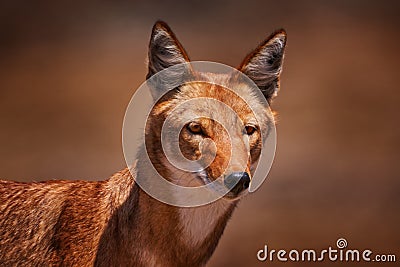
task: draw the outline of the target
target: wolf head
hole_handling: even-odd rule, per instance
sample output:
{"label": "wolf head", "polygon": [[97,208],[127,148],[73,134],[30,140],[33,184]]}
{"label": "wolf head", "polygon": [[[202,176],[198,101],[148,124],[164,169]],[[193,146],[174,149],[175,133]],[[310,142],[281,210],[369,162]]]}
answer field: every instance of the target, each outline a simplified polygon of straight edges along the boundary
{"label": "wolf head", "polygon": [[[239,73],[220,74],[199,72],[194,69],[185,50],[167,24],[163,22],[157,22],[153,27],[149,46],[147,78],[152,81],[150,86],[153,97],[157,99],[146,126],[145,142],[148,153],[153,165],[162,176],[168,180],[182,186],[197,186],[210,183],[220,178],[222,185],[230,189],[225,198],[235,199],[243,194],[249,186],[261,152],[263,141],[275,120],[267,104],[277,95],[286,41],[286,33],[282,30],[275,32],[246,57],[237,69]],[[167,153],[180,154],[195,168],[183,170],[170,162]],[[165,139],[162,131],[167,121],[169,133]],[[173,89],[166,92],[159,88],[166,86]],[[243,77],[252,81],[252,87]],[[155,75],[167,72],[167,75]]]}

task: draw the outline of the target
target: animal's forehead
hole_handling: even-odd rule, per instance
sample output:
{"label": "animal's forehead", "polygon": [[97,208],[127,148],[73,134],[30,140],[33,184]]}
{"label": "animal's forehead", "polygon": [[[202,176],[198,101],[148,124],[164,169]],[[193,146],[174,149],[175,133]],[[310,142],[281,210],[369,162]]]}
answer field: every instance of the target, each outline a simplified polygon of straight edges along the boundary
{"label": "animal's forehead", "polygon": [[251,107],[249,101],[242,96],[244,94],[239,94],[231,89],[216,84],[205,82],[193,82],[185,85],[181,87],[180,93],[177,97],[181,100],[189,100],[198,99],[193,107],[195,109],[200,109],[206,113],[214,113],[216,116],[215,112],[221,111],[221,105],[215,105],[216,101],[231,108],[234,112],[241,116],[246,117],[254,115]]}
{"label": "animal's forehead", "polygon": [[174,117],[176,121],[187,121],[199,117],[205,117],[219,121],[225,124],[235,124],[238,118],[245,123],[263,124],[259,126],[265,126],[273,117],[268,108],[268,104],[257,87],[247,83],[232,81],[231,76],[219,76],[207,75],[207,78],[202,81],[189,82],[181,86],[177,92],[171,99],[163,101],[157,104],[154,109],[154,114],[159,115],[163,114]]}

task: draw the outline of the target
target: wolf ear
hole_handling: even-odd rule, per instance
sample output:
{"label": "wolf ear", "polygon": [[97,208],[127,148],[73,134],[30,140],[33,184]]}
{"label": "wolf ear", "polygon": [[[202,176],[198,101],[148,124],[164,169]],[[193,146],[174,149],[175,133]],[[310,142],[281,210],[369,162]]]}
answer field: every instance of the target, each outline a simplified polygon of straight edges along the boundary
{"label": "wolf ear", "polygon": [[157,21],[153,27],[149,45],[148,60],[148,70],[147,79],[154,75],[156,73],[162,70],[175,65],[183,63],[190,62],[187,54],[175,35],[166,23],[162,21]]}
{"label": "wolf ear", "polygon": [[[155,100],[169,91],[178,87],[186,80],[188,79],[191,74],[191,70],[189,64],[179,65],[180,64],[189,62],[189,59],[184,49],[174,34],[166,23],[162,21],[157,21],[153,27],[149,45],[148,60],[148,73],[146,77],[152,95]],[[168,68],[167,72],[159,72]],[[156,73],[160,73],[158,75],[154,76]]]}
{"label": "wolf ear", "polygon": [[276,96],[279,89],[279,79],[282,68],[282,66],[284,55],[284,51],[286,43],[286,33],[283,29],[275,32],[246,57],[238,69],[252,79],[262,92],[269,103],[275,95]]}

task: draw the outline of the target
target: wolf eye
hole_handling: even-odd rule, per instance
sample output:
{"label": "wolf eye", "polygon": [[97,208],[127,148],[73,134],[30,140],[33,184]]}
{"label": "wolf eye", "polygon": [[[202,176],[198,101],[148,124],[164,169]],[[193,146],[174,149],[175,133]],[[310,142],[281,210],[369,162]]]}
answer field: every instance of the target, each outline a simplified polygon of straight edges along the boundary
{"label": "wolf eye", "polygon": [[202,134],[202,129],[200,124],[193,122],[192,122],[187,125],[187,129],[193,134]]}
{"label": "wolf eye", "polygon": [[245,131],[247,135],[251,135],[257,130],[254,126],[248,125],[246,126],[245,127]]}

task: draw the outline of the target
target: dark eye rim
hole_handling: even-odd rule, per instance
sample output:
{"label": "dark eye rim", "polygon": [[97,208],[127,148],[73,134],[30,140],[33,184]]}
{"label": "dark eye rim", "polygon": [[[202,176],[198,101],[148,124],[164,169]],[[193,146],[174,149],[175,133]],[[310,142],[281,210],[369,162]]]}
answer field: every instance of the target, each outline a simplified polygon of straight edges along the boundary
{"label": "dark eye rim", "polygon": [[[186,127],[190,133],[197,135],[203,135],[203,131],[201,125],[199,123],[193,122],[191,122],[187,124]],[[197,126],[198,128],[196,130],[192,128],[194,127],[192,126]]]}
{"label": "dark eye rim", "polygon": [[245,128],[245,134],[249,135],[253,135],[258,129],[256,126],[252,125],[246,125]]}

